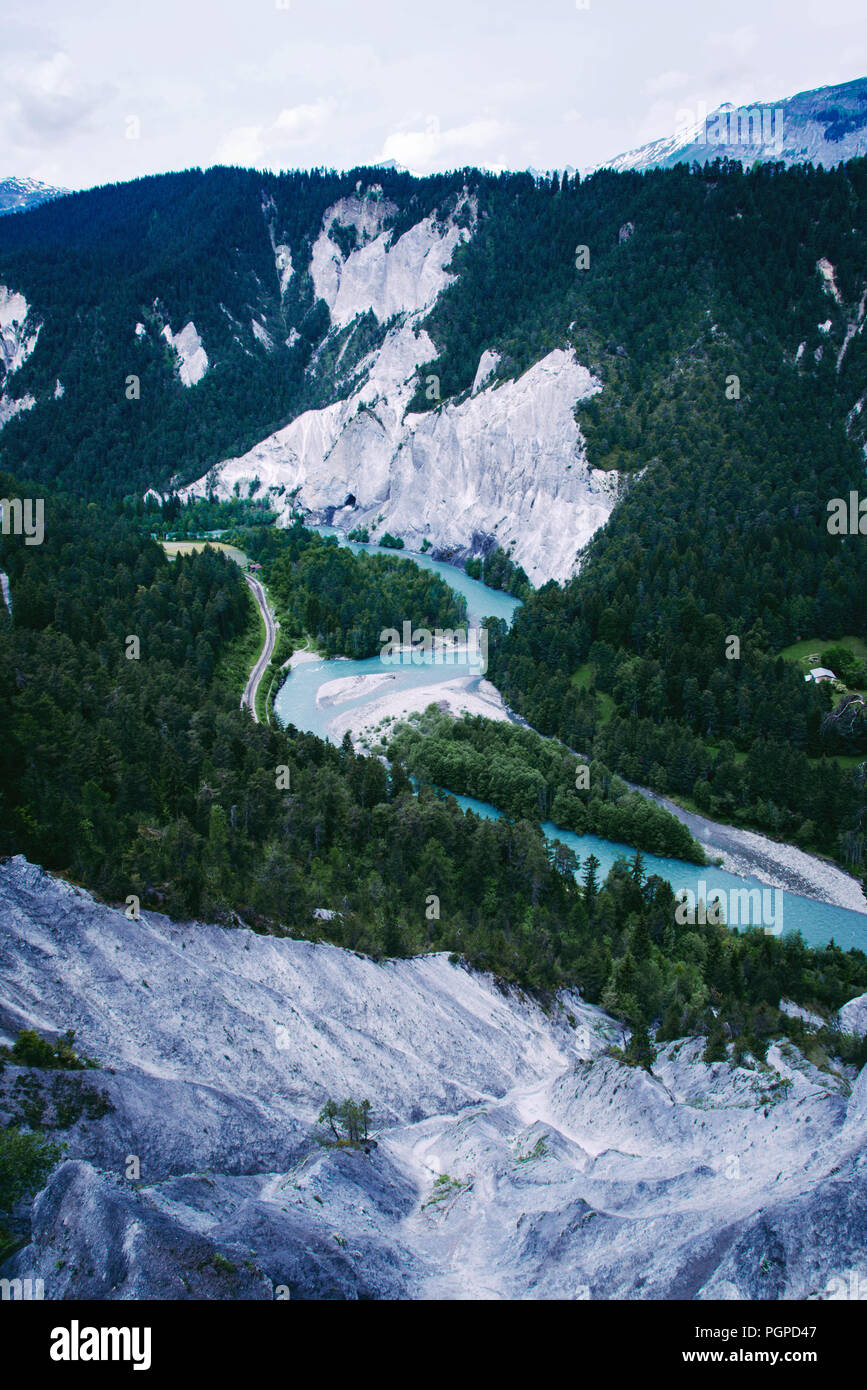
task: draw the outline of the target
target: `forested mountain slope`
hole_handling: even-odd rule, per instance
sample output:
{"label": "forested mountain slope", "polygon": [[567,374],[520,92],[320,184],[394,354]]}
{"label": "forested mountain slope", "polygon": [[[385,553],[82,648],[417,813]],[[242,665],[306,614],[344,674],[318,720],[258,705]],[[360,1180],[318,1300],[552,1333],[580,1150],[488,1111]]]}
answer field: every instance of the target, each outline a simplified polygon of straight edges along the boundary
{"label": "forested mountain slope", "polygon": [[[531,735],[506,742],[482,722],[456,726],[456,737],[475,740],[488,772],[517,795],[504,820],[484,820],[424,786],[416,796],[408,772],[430,777],[410,748],[398,749],[390,765],[295,730],[254,724],[221,678],[222,663],[251,621],[240,568],[211,549],[169,563],[157,545],[111,509],[50,496],[43,545],[30,547],[21,537],[0,538],[0,565],[9,577],[13,611],[0,610],[0,855],[23,853],[123,904],[130,898],[178,917],[194,915],[277,935],[320,938],[380,957],[444,950],[542,992],[571,984],[632,1023],[640,1062],[644,1027],[657,1018],[667,1038],[729,1026],[742,1049],[762,1055],[771,1031],[801,1026],[779,1010],[782,996],[834,1009],[867,986],[867,962],[861,951],[807,951],[800,939],[709,925],[695,966],[695,927],[676,921],[673,888],[644,869],[641,856],[617,863],[603,885],[592,854],[580,868],[571,849],[545,840],[538,825],[556,794],[574,783],[573,762]],[[354,625],[365,559],[285,531],[276,583],[309,583],[314,562],[339,624]],[[701,860],[701,851],[665,810],[639,804],[597,763],[588,810],[597,828],[626,834],[627,821],[649,845]],[[442,626],[452,601],[448,590],[401,561],[380,600],[425,626]],[[440,759],[458,751],[441,740],[429,751]],[[480,758],[469,756],[464,775],[473,779]],[[2,477],[6,496],[21,487]]]}
{"label": "forested mountain slope", "polygon": [[198,478],[197,489],[267,498],[286,520],[293,507],[341,525],[383,528],[457,558],[502,547],[537,585],[551,574],[569,583],[542,591],[525,607],[508,638],[495,634],[492,672],[505,697],[542,731],[596,754],[625,775],[692,798],[704,810],[757,825],[859,866],[863,858],[863,777],[829,756],[856,761],[867,749],[863,703],[840,703],[778,655],[790,642],[865,636],[862,535],[828,533],[828,503],[863,489],[867,380],[867,162],[857,159],[834,169],[731,164],[546,179],[470,171],[422,180],[389,169],[273,176],[235,170],[191,171],[69,197],[0,223],[5,423],[0,455],[26,475],[92,496],[138,492]]}
{"label": "forested mountain slope", "polygon": [[[668,487],[657,465],[671,447],[717,472],[721,430],[741,431],[748,466],[762,469],[792,447],[800,454],[786,476],[812,490],[812,461],[822,456],[837,496],[855,467],[843,435],[858,432],[865,386],[862,304],[865,287],[864,165],[858,160],[829,172],[767,165],[745,174],[738,165],[542,180],[523,174],[485,175],[472,170],[422,180],[388,169],[270,175],[226,168],[167,175],[76,195],[0,222],[0,281],[7,289],[1,453],[8,467],[91,494],[140,492],[201,479],[197,489],[267,493],[286,511],[293,501],[318,518],[382,528],[455,556],[485,553],[499,541],[536,582],[573,573],[579,551],[609,516],[627,475],[646,469],[649,489]],[[731,375],[739,376],[739,399],[725,398]]]}

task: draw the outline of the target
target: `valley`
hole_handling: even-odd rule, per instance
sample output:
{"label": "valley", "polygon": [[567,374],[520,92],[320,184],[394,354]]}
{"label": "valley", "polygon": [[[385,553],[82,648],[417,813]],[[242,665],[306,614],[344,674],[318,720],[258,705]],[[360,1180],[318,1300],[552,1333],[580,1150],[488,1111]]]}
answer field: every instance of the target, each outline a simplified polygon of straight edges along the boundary
{"label": "valley", "polygon": [[[862,79],[740,109],[711,100],[685,128],[584,171],[443,163],[417,175],[394,160],[296,165],[310,124],[337,119],[324,99],[236,130],[219,162],[103,182],[79,191],[28,177],[0,181],[0,1017],[0,1295],[38,1280],[47,1301],[365,1301],[826,1302],[861,1280],[867,1242],[863,1176],[867,1152],[867,595],[860,516],[867,458],[867,110]],[[421,144],[409,129],[383,143],[464,148],[432,118]],[[703,159],[711,125],[726,138]]]}

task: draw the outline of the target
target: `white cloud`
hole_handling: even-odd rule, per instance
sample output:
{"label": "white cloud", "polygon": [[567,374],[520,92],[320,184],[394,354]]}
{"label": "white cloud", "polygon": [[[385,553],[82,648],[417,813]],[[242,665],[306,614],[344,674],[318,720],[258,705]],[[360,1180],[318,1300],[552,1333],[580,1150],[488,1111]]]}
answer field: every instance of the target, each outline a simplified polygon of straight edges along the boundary
{"label": "white cloud", "polygon": [[664,72],[647,80],[644,85],[644,91],[649,95],[658,96],[682,89],[689,81],[689,75],[681,70],[674,69]]}
{"label": "white cloud", "polygon": [[218,147],[216,158],[218,163],[243,166],[260,167],[264,160],[263,126],[242,126],[230,131]]}
{"label": "white cloud", "polygon": [[330,113],[329,105],[321,100],[311,104],[304,104],[281,110],[272,128],[272,135],[275,141],[292,142],[308,140],[319,131],[326,121]]}
{"label": "white cloud", "polygon": [[[0,149],[5,170],[72,187],[227,160],[256,167],[349,167],[384,155],[423,172],[465,164],[584,168],[674,129],[679,108],[716,107],[725,99],[739,105],[858,77],[867,70],[864,0],[777,0],[723,14],[688,0],[593,2],[588,13],[576,10],[574,0],[500,1],[494,25],[487,6],[439,0],[435,9],[394,4],[392,0],[332,0],[327,6],[299,0],[284,11],[271,0],[244,6],[235,0],[151,0],[144,6],[40,0],[6,7],[3,20],[4,79],[0,87]],[[127,117],[141,118],[140,139],[127,138]]]}
{"label": "white cloud", "polygon": [[329,104],[321,100],[316,102],[282,109],[274,121],[269,124],[238,126],[231,130],[218,146],[216,157],[220,163],[261,167],[280,162],[280,156],[290,148],[304,145],[317,136],[329,118],[331,111]]}
{"label": "white cloud", "polygon": [[108,83],[92,84],[77,76],[74,64],[66,52],[56,50],[51,56],[24,62],[11,70],[7,90],[11,140],[38,145],[47,140],[63,140],[88,127],[95,112],[115,91]]}
{"label": "white cloud", "polygon": [[382,151],[382,159],[394,159],[415,173],[427,173],[447,162],[456,167],[476,162],[488,152],[493,144],[504,137],[504,126],[500,121],[493,119],[482,119],[447,129],[441,129],[438,117],[431,116],[426,119],[425,130],[409,130],[391,133],[385,140]]}
{"label": "white cloud", "polygon": [[742,60],[755,50],[758,44],[758,35],[753,25],[743,25],[736,29],[728,31],[714,31],[709,35],[708,42],[710,47],[721,49],[736,58]]}

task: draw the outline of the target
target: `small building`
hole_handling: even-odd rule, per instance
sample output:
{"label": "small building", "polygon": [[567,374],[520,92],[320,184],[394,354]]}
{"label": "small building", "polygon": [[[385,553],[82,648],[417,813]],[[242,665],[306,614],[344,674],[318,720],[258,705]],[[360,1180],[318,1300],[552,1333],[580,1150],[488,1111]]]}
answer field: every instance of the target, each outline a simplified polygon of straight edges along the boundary
{"label": "small building", "polygon": [[827,680],[836,680],[835,674],[829,668],[815,667],[804,676],[805,681],[812,681],[816,683],[820,683]]}

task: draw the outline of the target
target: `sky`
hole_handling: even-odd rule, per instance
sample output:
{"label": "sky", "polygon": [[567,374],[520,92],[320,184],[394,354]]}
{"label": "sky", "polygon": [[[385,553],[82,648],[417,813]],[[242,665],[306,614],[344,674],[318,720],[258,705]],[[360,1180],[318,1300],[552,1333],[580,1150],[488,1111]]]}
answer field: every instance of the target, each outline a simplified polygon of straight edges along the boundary
{"label": "sky", "polygon": [[81,188],[166,170],[226,163],[262,168],[349,167],[392,159],[420,174],[472,164],[491,168],[586,169],[685,125],[691,112],[710,111],[724,101],[748,105],[867,75],[867,31],[863,0],[762,0],[761,5],[702,4],[697,0],[325,0],[147,0],[143,5],[106,0],[31,0],[3,21],[4,76],[0,91],[0,176],[29,176],[60,187]]}

